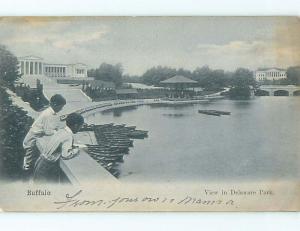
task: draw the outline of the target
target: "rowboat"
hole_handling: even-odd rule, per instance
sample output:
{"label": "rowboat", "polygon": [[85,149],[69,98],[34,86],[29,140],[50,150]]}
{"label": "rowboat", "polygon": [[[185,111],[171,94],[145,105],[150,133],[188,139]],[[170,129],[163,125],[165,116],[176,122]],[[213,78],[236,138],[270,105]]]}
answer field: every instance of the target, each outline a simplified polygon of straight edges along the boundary
{"label": "rowboat", "polygon": [[229,115],[232,113],[230,112],[225,111],[211,110],[198,110],[199,113],[204,114],[217,116],[224,115]]}
{"label": "rowboat", "polygon": [[123,156],[129,153],[129,147],[133,147],[133,139],[142,139],[148,136],[148,131],[136,130],[136,126],[128,126],[128,127],[124,124],[119,125],[115,125],[112,123],[107,124],[98,125],[90,124],[92,125],[85,124],[82,131],[94,131],[95,137],[98,144],[87,144],[87,152],[91,157],[112,174],[117,177],[120,173],[119,170],[115,169],[119,164],[124,162]]}

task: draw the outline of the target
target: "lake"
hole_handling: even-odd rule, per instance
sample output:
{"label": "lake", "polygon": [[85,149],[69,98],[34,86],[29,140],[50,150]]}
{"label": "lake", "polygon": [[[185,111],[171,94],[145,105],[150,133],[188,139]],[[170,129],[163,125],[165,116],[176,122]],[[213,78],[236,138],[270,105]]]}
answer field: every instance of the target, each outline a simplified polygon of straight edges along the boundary
{"label": "lake", "polygon": [[[222,100],[200,104],[184,106],[141,106],[134,108],[126,108],[113,111],[93,114],[86,119],[88,123],[102,124],[106,123],[125,124],[129,126],[135,125],[137,129],[150,131],[148,138],[141,140],[134,140],[134,147],[130,149],[130,154],[124,157],[124,163],[120,165],[121,174],[120,181],[172,182],[177,181],[203,181],[270,180],[274,179],[285,180],[299,177],[300,124],[299,119],[300,97],[258,97],[251,100],[244,101]],[[232,115],[216,116],[206,115],[197,113],[199,109],[210,109],[230,111]]]}

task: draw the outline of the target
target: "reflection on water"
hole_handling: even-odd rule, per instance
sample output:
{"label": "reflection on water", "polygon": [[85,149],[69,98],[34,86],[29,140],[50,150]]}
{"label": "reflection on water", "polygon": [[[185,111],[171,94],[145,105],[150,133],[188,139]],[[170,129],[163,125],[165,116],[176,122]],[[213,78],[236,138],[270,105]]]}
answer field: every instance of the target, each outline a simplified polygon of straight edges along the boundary
{"label": "reflection on water", "polygon": [[110,114],[112,113],[114,117],[118,117],[122,116],[122,113],[125,112],[132,111],[138,108],[136,107],[138,106],[128,106],[126,107],[118,108],[106,110],[107,111],[102,111],[101,113],[105,115],[106,114]]}
{"label": "reflection on water", "polygon": [[[88,123],[110,123],[134,125],[139,129],[149,131],[149,137],[144,140],[135,140],[134,145],[121,167],[121,172],[120,180],[127,181],[179,181],[246,180],[286,179],[299,177],[299,155],[300,143],[298,139],[300,135],[300,128],[298,108],[300,108],[300,97],[262,97],[247,101],[240,101],[222,100],[204,104],[172,107],[165,107],[141,106],[129,111],[122,111],[121,116],[115,117],[111,111],[103,114],[99,113],[88,118]],[[198,113],[198,109],[205,110],[218,110],[231,112],[230,116],[213,116]]]}
{"label": "reflection on water", "polygon": [[233,105],[234,107],[242,109],[243,108],[247,108],[252,106],[256,101],[254,100],[246,100],[248,101],[244,100],[246,101],[233,101]]}
{"label": "reflection on water", "polygon": [[174,118],[178,117],[181,117],[186,115],[182,113],[164,113],[161,115],[171,117],[176,117]]}

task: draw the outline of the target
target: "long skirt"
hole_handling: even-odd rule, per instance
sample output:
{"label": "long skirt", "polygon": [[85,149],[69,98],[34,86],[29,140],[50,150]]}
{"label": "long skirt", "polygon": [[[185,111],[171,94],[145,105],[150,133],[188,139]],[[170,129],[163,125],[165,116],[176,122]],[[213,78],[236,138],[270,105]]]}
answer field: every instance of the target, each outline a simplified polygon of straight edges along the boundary
{"label": "long skirt", "polygon": [[36,141],[35,141],[33,142],[32,142],[30,147],[25,148],[25,152],[23,164],[23,169],[26,170],[33,170],[33,169],[38,158],[40,154],[40,152],[36,145]]}
{"label": "long skirt", "polygon": [[41,156],[40,156],[35,165],[35,167],[33,177],[33,181],[36,183],[59,183],[60,173],[60,171],[59,160],[54,162],[47,160],[45,157]]}
{"label": "long skirt", "polygon": [[36,162],[40,155],[39,149],[36,146],[34,141],[31,146],[25,149],[25,153],[23,163],[23,167],[22,165],[23,171],[23,181],[28,181],[33,177],[34,167]]}

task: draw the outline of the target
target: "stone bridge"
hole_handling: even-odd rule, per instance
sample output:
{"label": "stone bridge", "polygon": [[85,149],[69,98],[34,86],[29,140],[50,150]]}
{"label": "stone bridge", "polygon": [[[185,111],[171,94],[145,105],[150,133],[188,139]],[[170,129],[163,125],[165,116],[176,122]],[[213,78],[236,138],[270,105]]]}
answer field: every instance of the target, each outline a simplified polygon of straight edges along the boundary
{"label": "stone bridge", "polygon": [[263,85],[259,87],[259,91],[260,90],[266,93],[265,94],[265,95],[274,96],[300,96],[300,86],[290,85]]}

